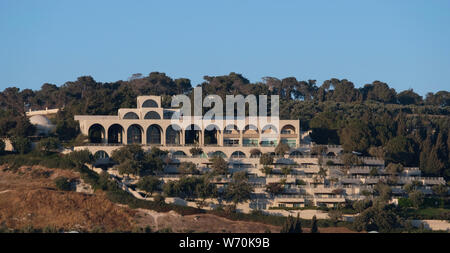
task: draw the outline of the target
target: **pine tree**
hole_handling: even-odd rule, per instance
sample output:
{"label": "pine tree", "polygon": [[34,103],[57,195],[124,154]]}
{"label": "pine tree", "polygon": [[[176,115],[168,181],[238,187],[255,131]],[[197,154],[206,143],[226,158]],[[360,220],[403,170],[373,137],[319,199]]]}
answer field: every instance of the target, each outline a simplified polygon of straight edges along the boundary
{"label": "pine tree", "polygon": [[314,215],[312,219],[312,222],[311,233],[319,233],[318,229],[316,216]]}

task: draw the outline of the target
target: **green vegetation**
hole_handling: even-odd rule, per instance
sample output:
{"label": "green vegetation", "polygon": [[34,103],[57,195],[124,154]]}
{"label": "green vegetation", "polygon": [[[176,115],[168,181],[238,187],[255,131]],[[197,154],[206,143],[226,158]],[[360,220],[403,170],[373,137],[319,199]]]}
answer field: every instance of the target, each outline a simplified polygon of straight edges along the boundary
{"label": "green vegetation", "polygon": [[66,191],[70,191],[72,187],[70,181],[65,177],[59,177],[54,180],[55,185],[58,190]]}

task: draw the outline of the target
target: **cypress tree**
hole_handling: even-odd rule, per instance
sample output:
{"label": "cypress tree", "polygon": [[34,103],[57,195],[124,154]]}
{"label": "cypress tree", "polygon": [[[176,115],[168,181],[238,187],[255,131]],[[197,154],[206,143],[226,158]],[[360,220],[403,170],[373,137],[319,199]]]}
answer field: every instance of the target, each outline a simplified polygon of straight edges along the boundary
{"label": "cypress tree", "polygon": [[302,233],[301,221],[299,215],[299,213],[297,213],[297,217],[295,221],[293,232],[294,233]]}
{"label": "cypress tree", "polygon": [[311,233],[319,233],[318,229],[316,216],[314,215],[312,219],[312,222]]}

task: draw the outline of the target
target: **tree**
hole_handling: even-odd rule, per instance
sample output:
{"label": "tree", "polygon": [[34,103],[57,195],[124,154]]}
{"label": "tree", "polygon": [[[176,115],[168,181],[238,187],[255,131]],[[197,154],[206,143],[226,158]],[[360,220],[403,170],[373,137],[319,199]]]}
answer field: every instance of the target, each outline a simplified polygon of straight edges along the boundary
{"label": "tree", "polygon": [[266,185],[266,191],[272,195],[277,195],[283,193],[284,189],[283,185],[279,183],[270,183]]}
{"label": "tree", "polygon": [[152,196],[153,192],[159,190],[161,183],[161,182],[157,177],[151,176],[143,176],[145,177],[141,177],[137,184],[137,188],[138,188],[147,192],[151,194],[149,195]]}
{"label": "tree", "polygon": [[221,157],[219,156],[217,156],[210,159],[211,165],[211,167],[213,171],[216,175],[227,175],[228,173],[228,163]]}
{"label": "tree", "polygon": [[258,157],[262,154],[260,150],[258,149],[251,149],[250,152],[250,156],[251,158],[256,157]]}
{"label": "tree", "polygon": [[351,153],[346,153],[341,156],[341,160],[342,162],[346,167],[353,166],[363,165],[363,161],[356,155]]}
{"label": "tree", "polygon": [[369,208],[368,208],[355,217],[355,219],[353,223],[353,227],[358,231],[363,231],[361,230],[370,231],[391,232],[398,228],[402,227],[403,221],[398,215],[396,215],[391,206],[387,205],[375,205]]}
{"label": "tree", "polygon": [[16,151],[20,153],[21,154],[25,154],[31,151],[31,142],[27,137],[23,137],[17,136],[12,139],[12,145]]}
{"label": "tree", "polygon": [[196,164],[195,164],[191,162],[181,162],[177,170],[181,174],[198,174],[200,173],[198,169],[197,168]]}
{"label": "tree", "polygon": [[440,205],[442,209],[444,207],[445,199],[445,198],[448,194],[448,190],[447,186],[443,185],[444,184],[440,184],[432,187],[433,193],[440,197],[441,201],[440,200],[441,204]]}
{"label": "tree", "polygon": [[411,193],[413,191],[417,190],[422,186],[422,182],[416,180],[412,181],[412,182],[405,185],[404,188],[406,192]]}
{"label": "tree", "polygon": [[203,153],[203,149],[199,147],[194,147],[189,150],[193,157],[194,156],[198,156],[202,154]]}
{"label": "tree", "polygon": [[397,95],[394,89],[390,88],[387,84],[379,81],[375,81],[371,84],[366,84],[363,89],[363,92],[366,100],[371,100],[380,102],[385,103],[395,103],[396,101],[396,95]]}
{"label": "tree", "polygon": [[86,163],[91,164],[94,160],[93,156],[88,150],[84,149],[86,150],[75,151],[71,152],[65,156],[79,168],[85,164]]}
{"label": "tree", "polygon": [[261,172],[265,174],[266,178],[268,176],[266,175],[272,174],[273,170],[273,168],[268,166],[263,166],[263,168],[261,168]]}
{"label": "tree", "polygon": [[209,198],[213,198],[217,196],[217,188],[215,184],[213,184],[205,177],[202,182],[196,185],[195,192],[197,197],[201,199],[202,200],[198,203],[198,207],[201,208],[204,204],[206,199]]}
{"label": "tree", "polygon": [[287,166],[281,168],[281,172],[286,176],[292,172],[292,168],[291,168]]}
{"label": "tree", "polygon": [[42,151],[46,154],[47,154],[52,151],[54,151],[58,149],[60,145],[60,141],[58,139],[53,137],[48,137],[50,138],[45,138],[40,140],[38,144],[38,149]]}
{"label": "tree", "polygon": [[233,202],[235,206],[239,203],[245,202],[251,198],[251,195],[253,191],[253,187],[249,184],[248,180],[245,175],[245,172],[242,173],[238,172],[234,174],[232,180],[227,186],[225,189],[224,196],[225,200]]}
{"label": "tree", "polygon": [[369,200],[363,199],[365,200],[358,200],[353,202],[352,207],[359,213],[360,213],[371,206],[372,204],[373,203]]}
{"label": "tree", "polygon": [[371,143],[371,135],[372,137],[371,131],[368,125],[361,121],[352,121],[340,131],[340,138],[342,145],[343,149],[348,152],[356,151],[365,153],[369,147]]}
{"label": "tree", "polygon": [[328,148],[325,146],[319,145],[315,145],[317,146],[312,147],[311,152],[312,155],[322,155],[327,152]]}
{"label": "tree", "polygon": [[5,150],[6,145],[3,139],[0,139],[0,154],[3,154]]}
{"label": "tree", "polygon": [[278,155],[284,156],[285,154],[289,152],[290,148],[288,144],[284,143],[279,143],[275,149],[275,153]]}
{"label": "tree", "polygon": [[413,89],[409,89],[401,92],[397,95],[397,98],[400,104],[404,105],[408,105],[413,104],[417,105],[422,102],[422,97],[413,91]]}
{"label": "tree", "polygon": [[419,190],[414,190],[408,194],[408,198],[410,199],[412,203],[415,208],[418,208],[423,204],[424,200],[424,194]]}
{"label": "tree", "polygon": [[299,217],[299,214],[297,214],[297,218],[294,220],[291,215],[289,215],[284,223],[280,232],[283,233],[302,233],[301,221]]}
{"label": "tree", "polygon": [[311,233],[319,233],[318,228],[316,215],[314,215],[312,219],[312,222]]}
{"label": "tree", "polygon": [[380,197],[381,200],[386,202],[390,200],[392,195],[392,190],[390,186],[384,183],[380,182],[376,184],[374,188],[375,194]]}
{"label": "tree", "polygon": [[389,141],[385,147],[386,155],[386,162],[400,163],[406,166],[417,164],[416,160],[417,148],[413,140],[404,136],[398,136],[393,138]]}
{"label": "tree", "polygon": [[328,215],[331,221],[333,222],[334,226],[336,226],[339,220],[340,221],[342,218],[342,212],[339,210],[332,210],[328,212]]}
{"label": "tree", "polygon": [[60,176],[62,177],[57,177],[54,181],[55,185],[58,190],[66,191],[70,191],[71,189],[71,184],[68,178],[64,177]]}
{"label": "tree", "polygon": [[385,167],[387,168],[385,168],[388,173],[392,175],[398,175],[402,172],[404,168],[402,164],[390,163],[389,162],[388,166]]}
{"label": "tree", "polygon": [[373,157],[379,158],[380,159],[384,159],[385,153],[382,146],[378,147],[373,146],[368,149],[368,153]]}
{"label": "tree", "polygon": [[273,163],[273,158],[270,154],[266,153],[262,154],[259,161],[260,161],[260,164],[268,166],[268,165],[272,165]]}

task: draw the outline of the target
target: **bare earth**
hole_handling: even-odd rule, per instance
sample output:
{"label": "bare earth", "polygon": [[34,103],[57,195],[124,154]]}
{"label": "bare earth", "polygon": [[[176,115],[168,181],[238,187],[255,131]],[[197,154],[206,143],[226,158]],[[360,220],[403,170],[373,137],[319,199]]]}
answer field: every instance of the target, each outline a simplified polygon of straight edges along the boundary
{"label": "bare earth", "polygon": [[[60,175],[69,178],[79,178],[78,173],[69,170],[51,169],[35,166],[31,168],[23,167],[17,172],[4,171],[4,167],[0,167],[0,224],[10,228],[20,229],[31,225],[36,228],[42,228],[50,226],[67,230],[89,231],[101,228],[104,232],[123,231],[130,231],[137,227],[151,227],[152,231],[168,229],[173,232],[208,232],[245,233],[280,232],[280,227],[255,222],[235,221],[209,214],[188,215],[182,216],[173,211],[166,213],[159,213],[151,210],[139,209],[133,209],[110,202],[100,190],[91,195],[82,193],[60,191],[56,189],[53,180]],[[339,226],[338,228],[319,228],[320,232],[331,233],[347,233],[353,231]],[[307,227],[303,231],[308,232]]]}

